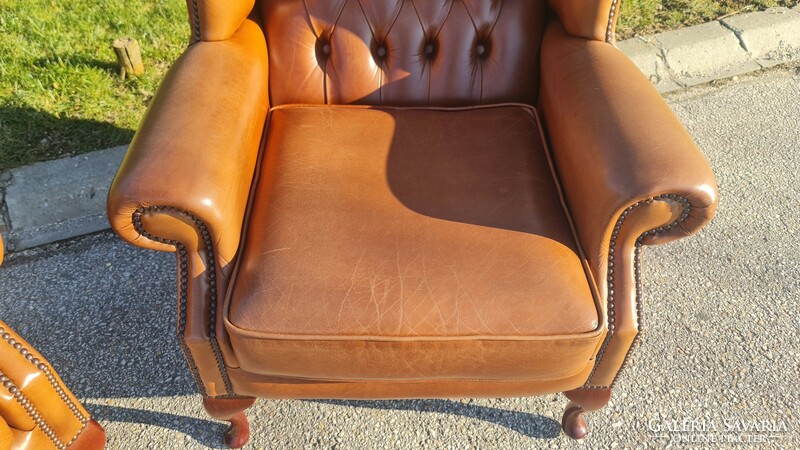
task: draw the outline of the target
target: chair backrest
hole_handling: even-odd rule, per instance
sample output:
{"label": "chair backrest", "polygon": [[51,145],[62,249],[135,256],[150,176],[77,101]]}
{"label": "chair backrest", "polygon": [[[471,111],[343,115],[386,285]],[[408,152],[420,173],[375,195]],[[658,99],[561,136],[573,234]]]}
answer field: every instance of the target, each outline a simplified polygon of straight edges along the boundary
{"label": "chair backrest", "polygon": [[270,71],[270,94],[273,105],[290,103],[398,105],[472,105],[503,102],[535,103],[538,89],[539,53],[546,15],[546,1],[539,0],[260,0],[259,5],[268,44]]}
{"label": "chair backrest", "polygon": [[547,16],[551,10],[561,21],[569,34],[589,39],[612,41],[620,0],[227,0],[187,0],[193,40],[215,41],[229,38],[251,10],[260,18],[266,34],[270,68],[269,83],[271,106],[290,103],[453,106],[508,102],[536,104],[539,85],[539,54]]}

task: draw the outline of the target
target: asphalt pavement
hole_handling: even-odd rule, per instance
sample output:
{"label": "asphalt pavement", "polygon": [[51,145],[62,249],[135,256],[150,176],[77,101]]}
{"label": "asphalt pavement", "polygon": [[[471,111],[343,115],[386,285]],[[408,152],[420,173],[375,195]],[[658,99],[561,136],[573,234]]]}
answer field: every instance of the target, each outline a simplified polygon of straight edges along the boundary
{"label": "asphalt pavement", "polygon": [[[606,408],[589,416],[590,434],[583,442],[573,442],[560,432],[559,422],[566,400],[560,393],[537,398],[397,401],[260,401],[248,411],[253,431],[249,448],[340,448],[344,449],[481,448],[523,449],[536,448],[728,447],[745,445],[761,448],[797,448],[800,444],[800,421],[798,417],[800,365],[800,247],[798,234],[800,191],[800,67],[784,67],[667,95],[668,101],[704,151],[717,176],[721,199],[717,218],[695,237],[643,251],[645,336]],[[110,449],[220,448],[224,423],[207,418],[174,337],[175,268],[173,254],[146,251],[125,244],[109,232],[104,232],[11,255],[0,270],[0,315],[49,359],[90,412],[107,429]],[[674,431],[689,421],[695,432]]]}

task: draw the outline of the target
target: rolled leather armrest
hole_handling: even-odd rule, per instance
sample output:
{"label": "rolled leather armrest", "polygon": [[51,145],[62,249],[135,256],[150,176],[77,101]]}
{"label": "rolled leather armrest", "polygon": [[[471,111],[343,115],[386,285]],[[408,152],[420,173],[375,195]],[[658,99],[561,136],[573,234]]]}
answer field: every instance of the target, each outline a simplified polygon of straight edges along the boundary
{"label": "rolled leather armrest", "polygon": [[569,36],[557,20],[552,20],[546,31],[542,51],[542,112],[549,132],[554,162],[582,246],[597,277],[603,280],[610,241],[626,216],[636,215],[634,234],[645,244],[663,243],[692,234],[713,217],[717,204],[717,190],[713,174],[708,163],[669,107],[651,83],[623,53],[610,44]]}
{"label": "rolled leather armrest", "polygon": [[[267,51],[263,33],[258,25],[248,18],[231,38],[222,41],[193,43],[170,70],[159,88],[133,140],[110,189],[107,204],[109,220],[114,230],[127,241],[149,249],[175,251],[174,241],[180,242],[190,250],[196,250],[207,242],[212,242],[218,257],[231,261],[236,251],[268,106]],[[198,235],[207,231],[212,236],[210,241]]]}

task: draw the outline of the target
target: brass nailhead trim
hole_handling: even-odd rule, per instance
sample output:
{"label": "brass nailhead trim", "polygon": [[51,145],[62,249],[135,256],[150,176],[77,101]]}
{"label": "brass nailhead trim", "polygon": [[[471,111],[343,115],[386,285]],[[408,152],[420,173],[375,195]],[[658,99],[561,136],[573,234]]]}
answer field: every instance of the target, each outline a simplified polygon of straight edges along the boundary
{"label": "brass nailhead trim", "polygon": [[[623,370],[627,365],[634,349],[638,345],[643,329],[643,317],[640,257],[644,238],[649,235],[655,235],[676,227],[686,219],[691,211],[691,206],[687,198],[673,194],[664,194],[640,201],[628,207],[622,212],[613,229],[609,247],[608,268],[607,278],[608,282],[608,333],[597,355],[595,364],[583,388],[590,389],[600,389],[613,387]],[[637,311],[637,327],[638,331],[625,357],[621,366],[610,385],[606,386],[589,386],[591,381],[615,332],[615,305],[614,296],[615,292],[614,277],[614,258],[617,250],[616,243],[619,232],[624,221],[631,211],[642,204],[665,199],[680,202],[683,206],[683,211],[679,218],[670,224],[643,232],[636,240],[634,254],[634,267],[636,291],[635,299]]]}
{"label": "brass nailhead trim", "polygon": [[188,261],[186,247],[177,240],[166,239],[155,236],[144,229],[141,222],[141,216],[146,212],[157,211],[168,211],[182,215],[193,221],[196,228],[200,233],[204,241],[207,255],[207,268],[206,272],[209,285],[209,327],[208,331],[210,344],[215,357],[219,372],[224,382],[227,394],[223,396],[233,395],[233,390],[216,336],[217,291],[216,286],[216,262],[211,235],[203,221],[192,214],[179,208],[168,206],[152,206],[150,207],[141,207],[135,210],[132,217],[134,228],[139,234],[154,241],[176,247],[179,258],[180,280],[178,311],[178,340],[198,389],[204,396],[208,396],[195,362],[185,341],[188,294]]}
{"label": "brass nailhead trim", "polygon": [[62,400],[79,421],[85,426],[89,421],[89,417],[83,415],[74,403],[69,397],[57,381],[54,375],[47,365],[38,358],[34,357],[32,353],[11,335],[7,330],[0,326],[0,337],[9,345],[16,350],[31,364],[40,371],[44,373],[47,380]]}
{"label": "brass nailhead trim", "polygon": [[644,236],[640,236],[637,240],[635,245],[634,256],[635,288],[635,292],[637,316],[637,333],[623,360],[622,365],[612,381],[611,386],[614,386],[621,374],[623,369],[628,365],[633,352],[638,346],[641,340],[641,337],[644,332],[643,303],[641,300],[642,296],[641,267],[641,254],[643,247],[642,240]]}
{"label": "brass nailhead trim", "polygon": [[200,27],[199,10],[197,0],[192,0],[192,7],[194,19],[194,23],[193,32],[195,40],[198,41],[201,39]]}
{"label": "brass nailhead trim", "polygon": [[58,437],[51,427],[47,423],[33,404],[23,393],[21,389],[7,376],[0,370],[0,382],[13,396],[15,400],[19,403],[34,422],[59,450],[65,450],[67,447]]}
{"label": "brass nailhead trim", "polygon": [[614,37],[612,31],[614,23],[614,19],[617,11],[618,4],[618,0],[613,0],[610,7],[609,16],[606,33],[606,42],[611,43]]}
{"label": "brass nailhead trim", "polygon": [[75,435],[66,445],[67,448],[73,444],[78,438],[88,425],[89,421],[87,420],[88,421],[84,422],[79,430]]}

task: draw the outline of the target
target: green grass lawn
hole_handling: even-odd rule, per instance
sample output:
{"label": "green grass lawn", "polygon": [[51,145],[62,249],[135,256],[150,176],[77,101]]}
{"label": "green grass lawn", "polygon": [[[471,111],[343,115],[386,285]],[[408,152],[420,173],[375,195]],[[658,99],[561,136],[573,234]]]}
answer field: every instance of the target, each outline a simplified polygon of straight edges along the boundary
{"label": "green grass lawn", "polygon": [[638,35],[644,35],[701,23],[716,19],[722,16],[744,12],[762,10],[769,7],[782,6],[796,6],[799,0],[722,0],[718,1],[704,0],[622,0],[621,13],[616,34],[619,40],[625,39]]}
{"label": "green grass lawn", "polygon": [[[189,29],[183,0],[113,0],[95,1],[0,0],[0,171],[33,162],[95,150],[129,142],[148,103],[170,63],[178,57],[188,42]],[[138,78],[129,78],[123,81],[119,78],[115,55],[111,45],[114,39],[129,35],[140,42],[147,73]]]}
{"label": "green grass lawn", "polygon": [[[86,152],[129,142],[164,73],[186,46],[189,34],[184,0],[49,0],[0,0],[0,171],[38,161]],[[760,9],[771,6],[794,6],[798,0],[694,0],[622,0],[622,12],[618,29],[620,39],[708,21],[730,13]],[[147,71],[143,76],[122,81],[118,76],[115,56],[111,46],[113,39],[127,36],[138,39]]]}

